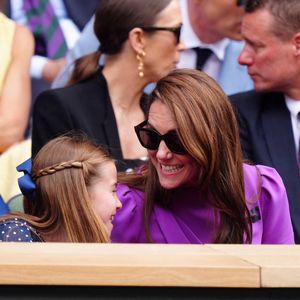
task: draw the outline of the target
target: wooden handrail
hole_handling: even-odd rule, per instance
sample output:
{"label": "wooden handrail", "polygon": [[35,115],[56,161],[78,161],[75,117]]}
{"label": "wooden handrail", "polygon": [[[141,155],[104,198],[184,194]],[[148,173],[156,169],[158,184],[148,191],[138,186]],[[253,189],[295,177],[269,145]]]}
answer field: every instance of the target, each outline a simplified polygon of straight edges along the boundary
{"label": "wooden handrail", "polygon": [[0,243],[0,285],[53,285],[86,286],[133,286],[166,287],[239,287],[245,288],[272,287],[300,287],[300,246],[272,246],[232,245],[167,245],[145,244],[83,244],[61,243]]}

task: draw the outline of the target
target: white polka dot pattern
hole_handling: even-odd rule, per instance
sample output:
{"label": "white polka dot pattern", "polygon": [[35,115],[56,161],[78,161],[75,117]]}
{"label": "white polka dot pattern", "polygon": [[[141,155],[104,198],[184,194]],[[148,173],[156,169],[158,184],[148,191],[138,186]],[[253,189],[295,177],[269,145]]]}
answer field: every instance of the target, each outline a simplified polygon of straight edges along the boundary
{"label": "white polka dot pattern", "polygon": [[19,218],[12,218],[14,219],[3,220],[5,221],[0,222],[0,242],[40,242],[42,241],[35,229],[30,226],[26,221]]}

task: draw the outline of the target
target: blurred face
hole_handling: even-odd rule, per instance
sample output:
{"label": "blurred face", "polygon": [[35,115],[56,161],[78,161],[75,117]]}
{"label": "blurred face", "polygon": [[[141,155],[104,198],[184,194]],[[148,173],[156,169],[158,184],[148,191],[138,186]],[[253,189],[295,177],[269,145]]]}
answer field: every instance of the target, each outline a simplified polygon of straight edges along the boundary
{"label": "blurred face", "polygon": [[118,209],[122,206],[116,194],[117,173],[115,165],[113,162],[105,162],[101,167],[101,179],[94,182],[88,189],[92,205],[96,213],[102,220],[106,226],[109,234],[110,234],[113,226],[112,223],[114,217]]}
{"label": "blurred face", "polygon": [[[172,153],[164,141],[162,139],[157,150],[148,150],[149,156],[157,172],[160,183],[165,189],[174,189],[183,186],[193,186],[196,182],[198,171],[197,165],[193,158],[188,154],[183,155]],[[153,128],[161,134],[165,134],[172,130],[176,130],[177,126],[173,116],[167,106],[157,99],[150,107],[148,122],[150,128]]]}
{"label": "blurred face", "polygon": [[298,78],[297,69],[299,68],[295,60],[294,51],[294,46],[292,40],[282,41],[279,37],[275,36],[271,29],[272,27],[273,18],[268,11],[262,9],[255,12],[246,14],[243,20],[242,27],[242,33],[245,40],[245,45],[239,57],[239,63],[247,66],[249,74],[253,80],[257,91],[279,91],[287,93],[295,78]]}
{"label": "blurred face", "polygon": [[[180,57],[180,53],[184,47],[181,43],[177,43],[176,37],[174,33],[166,30],[157,30],[150,32],[145,32],[146,44],[144,50],[146,53],[144,60],[145,77],[146,75],[150,82],[154,82],[167,75],[170,71],[176,67]],[[159,14],[156,22],[151,27],[168,27],[166,28],[178,27],[182,22],[180,7],[178,0],[172,0],[168,6]]]}
{"label": "blurred face", "polygon": [[242,18],[244,14],[244,10],[243,6],[238,6],[236,0],[188,0],[188,8],[190,21],[193,29],[202,41],[208,43],[214,43],[226,37],[231,39],[238,40],[242,39],[241,32],[241,26]]}

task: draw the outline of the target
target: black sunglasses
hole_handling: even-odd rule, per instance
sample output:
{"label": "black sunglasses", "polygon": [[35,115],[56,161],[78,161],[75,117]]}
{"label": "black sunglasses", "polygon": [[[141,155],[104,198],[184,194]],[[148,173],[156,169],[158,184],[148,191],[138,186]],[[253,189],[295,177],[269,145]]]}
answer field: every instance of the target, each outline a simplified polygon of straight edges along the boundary
{"label": "black sunglasses", "polygon": [[245,6],[245,5],[247,1],[248,0],[237,0],[236,5],[239,6]]}
{"label": "black sunglasses", "polygon": [[168,31],[173,32],[176,38],[176,43],[179,44],[180,40],[180,36],[181,32],[182,24],[180,26],[176,27],[162,27],[148,26],[142,27],[140,28],[147,32],[163,30],[161,31]]}
{"label": "black sunglasses", "polygon": [[150,150],[157,150],[161,141],[163,140],[164,141],[171,152],[183,155],[188,153],[182,144],[175,130],[170,131],[166,134],[162,135],[155,130],[151,128],[143,128],[144,126],[148,124],[148,120],[146,120],[141,123],[135,126],[135,131],[140,142],[143,147]]}

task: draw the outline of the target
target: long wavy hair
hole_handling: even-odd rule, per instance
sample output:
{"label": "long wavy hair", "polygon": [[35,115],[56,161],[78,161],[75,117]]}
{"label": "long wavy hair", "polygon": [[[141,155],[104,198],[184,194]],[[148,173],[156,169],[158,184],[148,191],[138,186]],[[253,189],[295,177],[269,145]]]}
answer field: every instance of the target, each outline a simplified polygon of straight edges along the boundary
{"label": "long wavy hair", "polygon": [[[197,186],[208,195],[209,203],[215,211],[216,221],[215,243],[250,243],[252,239],[252,228],[250,218],[250,214],[246,205],[243,170],[242,154],[240,144],[238,127],[234,111],[227,97],[217,83],[205,73],[196,70],[184,69],[178,69],[173,71],[167,76],[160,80],[151,95],[150,106],[155,101],[160,101],[168,106],[173,115],[177,125],[177,131],[180,139],[190,156],[194,158],[199,168]],[[149,226],[149,221],[154,202],[160,200],[161,205],[167,204],[171,196],[172,192],[161,187],[156,170],[150,160],[141,173],[143,175],[120,175],[120,181],[139,189],[145,191],[145,201],[144,212],[145,228],[149,241],[151,241]]]}
{"label": "long wavy hair", "polygon": [[50,141],[39,151],[34,160],[32,166],[32,175],[37,186],[35,198],[31,200],[24,196],[24,208],[25,214],[12,214],[27,221],[43,236],[53,236],[62,231],[68,242],[109,242],[110,240],[105,226],[102,220],[95,212],[92,206],[89,194],[87,189],[96,181],[101,180],[102,172],[102,166],[108,162],[114,162],[107,153],[98,146],[89,141],[84,135],[67,135],[56,138]]}
{"label": "long wavy hair", "polygon": [[133,0],[101,0],[100,4],[96,11],[95,17],[94,30],[96,36],[100,43],[100,47],[97,51],[82,57],[75,61],[74,70],[67,85],[73,84],[88,78],[94,74],[98,68],[98,63],[102,54],[106,54],[111,55],[119,53],[122,49],[124,43],[128,38],[129,33],[134,27],[152,26],[156,21],[160,14],[169,4],[172,0],[153,0],[149,1]]}

